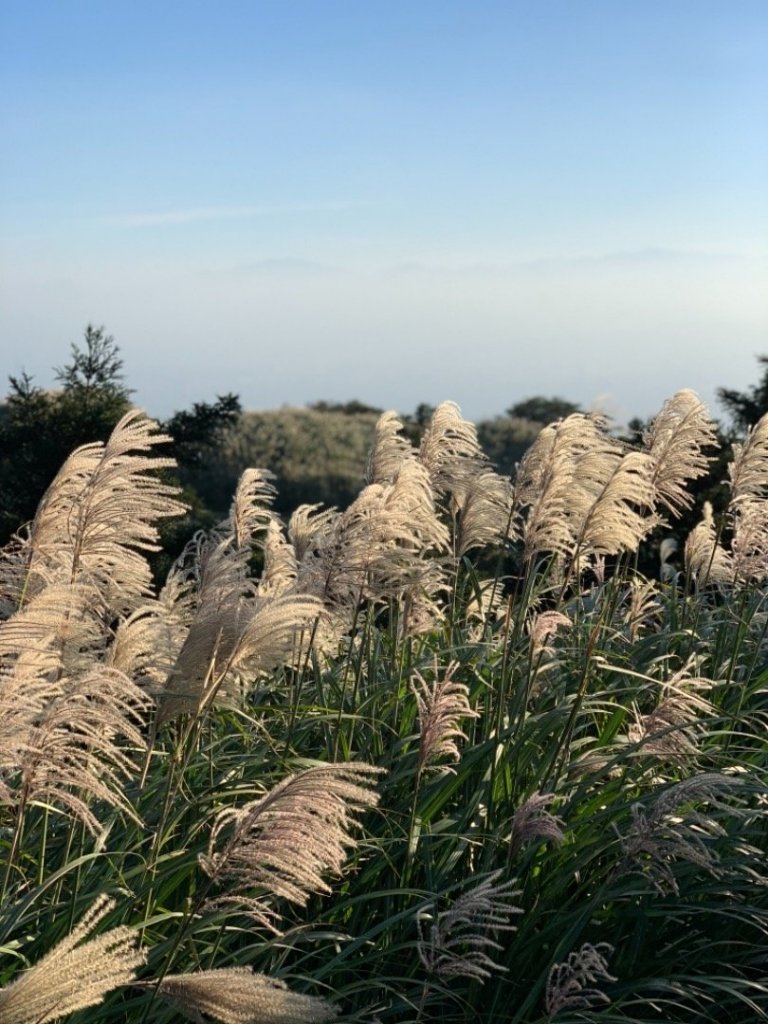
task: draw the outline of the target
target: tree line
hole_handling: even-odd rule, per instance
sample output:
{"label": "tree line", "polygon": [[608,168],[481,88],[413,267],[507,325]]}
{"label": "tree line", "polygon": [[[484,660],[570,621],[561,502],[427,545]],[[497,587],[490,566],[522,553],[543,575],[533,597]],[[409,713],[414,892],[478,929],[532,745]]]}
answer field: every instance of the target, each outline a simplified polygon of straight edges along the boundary
{"label": "tree line", "polygon": [[[227,393],[210,402],[197,402],[159,423],[172,440],[167,452],[177,460],[176,481],[183,486],[189,514],[166,529],[163,562],[176,555],[196,529],[210,527],[225,514],[239,474],[249,465],[258,465],[275,473],[278,490],[278,510],[287,515],[300,503],[319,503],[343,507],[357,495],[374,425],[382,410],[355,400],[343,403],[318,401],[304,409],[288,409],[266,412],[244,412],[237,394]],[[54,370],[58,388],[47,390],[36,386],[27,373],[10,377],[6,401],[0,404],[0,547],[33,516],[41,497],[69,453],[80,444],[106,440],[118,420],[131,406],[132,391],[125,382],[123,360],[117,343],[104,327],[88,324],[81,344],[71,344],[69,361]],[[477,423],[478,436],[484,450],[500,471],[510,474],[543,425],[580,410],[579,405],[559,397],[532,396],[511,405],[504,414]],[[768,410],[768,356],[758,356],[762,378],[745,392],[725,387],[718,389],[718,398],[731,422],[719,428],[724,443],[741,435]],[[707,499],[718,509],[726,473],[725,455],[712,463],[710,474],[698,482],[697,506]],[[401,415],[408,435],[417,443],[434,409],[424,402],[411,414]],[[646,424],[637,419],[630,422],[630,435],[639,436]],[[699,514],[698,506],[681,528],[691,528]]]}

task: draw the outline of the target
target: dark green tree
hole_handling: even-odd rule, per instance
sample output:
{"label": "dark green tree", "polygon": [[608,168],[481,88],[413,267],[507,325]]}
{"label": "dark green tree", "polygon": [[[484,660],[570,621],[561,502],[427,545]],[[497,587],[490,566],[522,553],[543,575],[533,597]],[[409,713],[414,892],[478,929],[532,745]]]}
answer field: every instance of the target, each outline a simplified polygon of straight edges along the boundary
{"label": "dark green tree", "polygon": [[0,544],[5,543],[20,525],[33,517],[41,497],[65,459],[74,448],[89,441],[106,440],[116,423],[130,406],[130,391],[122,382],[122,363],[114,339],[106,333],[104,327],[87,326],[82,347],[71,345],[71,362],[55,370],[61,389],[47,391],[37,387],[26,373],[9,377],[9,391],[0,421]]}
{"label": "dark green tree", "polygon": [[758,383],[744,392],[723,387],[717,389],[717,396],[719,401],[726,409],[737,432],[742,435],[761,418],[768,410],[768,355],[761,355],[756,358],[762,369],[762,376]]}
{"label": "dark green tree", "polygon": [[[122,357],[113,337],[102,328],[88,324],[82,345],[72,344],[70,362],[54,370],[60,389],[47,391],[37,387],[26,373],[9,378],[9,391],[5,404],[0,407],[0,545],[5,544],[20,526],[33,518],[41,497],[70,452],[80,444],[106,440],[123,414],[129,409],[131,391],[124,383]],[[178,472],[175,476],[184,487],[184,496],[191,506],[190,515],[178,523],[169,523],[166,528],[173,551],[178,551],[192,530],[212,524],[231,499],[231,492],[223,497],[209,478],[223,438],[240,416],[240,404],[237,396],[230,394],[218,397],[215,403],[195,403],[191,410],[178,411],[160,427],[175,439],[167,452],[178,460]]]}
{"label": "dark green tree", "polygon": [[556,396],[551,397],[533,396],[516,403],[506,410],[506,414],[510,417],[528,420],[545,425],[576,412],[581,411],[579,405]]}

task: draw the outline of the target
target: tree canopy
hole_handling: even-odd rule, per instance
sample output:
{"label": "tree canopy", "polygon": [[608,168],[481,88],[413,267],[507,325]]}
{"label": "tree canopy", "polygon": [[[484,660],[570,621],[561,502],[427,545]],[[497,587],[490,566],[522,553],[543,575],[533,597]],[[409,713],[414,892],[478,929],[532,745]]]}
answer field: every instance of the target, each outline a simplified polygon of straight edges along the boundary
{"label": "tree canopy", "polygon": [[717,389],[718,400],[726,409],[731,418],[736,429],[743,433],[758,421],[768,410],[768,355],[761,355],[756,358],[762,369],[762,375],[757,384],[752,386],[743,392],[723,387]]}

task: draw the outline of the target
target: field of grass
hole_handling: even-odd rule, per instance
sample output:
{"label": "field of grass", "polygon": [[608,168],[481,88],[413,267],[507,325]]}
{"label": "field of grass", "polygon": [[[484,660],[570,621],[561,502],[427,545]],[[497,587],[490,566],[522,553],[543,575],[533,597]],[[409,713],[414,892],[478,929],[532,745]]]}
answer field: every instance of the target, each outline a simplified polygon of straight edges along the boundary
{"label": "field of grass", "polygon": [[31,525],[0,556],[0,1023],[166,1024],[187,1019],[235,1024],[494,1022],[499,1024],[701,1022],[743,1024],[768,1019],[768,747],[768,607],[768,419],[731,453],[729,513],[717,523],[708,511],[676,555],[665,541],[659,581],[642,578],[636,568],[640,545],[656,544],[690,502],[689,484],[704,473],[715,435],[706,410],[692,391],[668,400],[636,450],[616,441],[598,418],[575,414],[540,431],[512,480],[497,473],[483,454],[474,429],[449,402],[438,408],[417,450],[391,413],[374,426],[364,488],[344,510],[302,506],[281,523],[269,472],[243,472],[227,520],[192,540],[158,591],[147,565],[160,521],[183,511],[164,474],[163,439],[140,413],[127,414],[108,441],[75,451],[50,486]]}

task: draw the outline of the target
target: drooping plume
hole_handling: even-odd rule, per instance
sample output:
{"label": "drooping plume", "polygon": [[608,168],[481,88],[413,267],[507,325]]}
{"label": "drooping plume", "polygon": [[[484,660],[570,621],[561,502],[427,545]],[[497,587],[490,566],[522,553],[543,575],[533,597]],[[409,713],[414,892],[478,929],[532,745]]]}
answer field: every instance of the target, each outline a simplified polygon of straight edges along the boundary
{"label": "drooping plume", "polygon": [[415,452],[409,440],[402,435],[403,423],[394,411],[389,411],[382,414],[376,424],[374,441],[369,453],[365,477],[365,483],[389,484],[393,482],[397,476],[403,462],[407,459],[415,457]]}
{"label": "drooping plume", "polygon": [[654,465],[649,483],[651,498],[662,505],[676,517],[693,504],[693,498],[686,486],[689,481],[706,475],[710,461],[703,451],[717,445],[717,434],[706,407],[697,394],[689,389],[683,389],[668,399],[643,435],[644,448]]}
{"label": "drooping plume", "polygon": [[444,757],[456,762],[461,760],[456,740],[467,738],[460,725],[462,719],[477,718],[479,714],[470,707],[468,686],[453,679],[460,664],[456,661],[452,661],[440,678],[438,678],[430,685],[417,670],[409,683],[417,702],[420,740],[417,774],[421,774],[425,768]]}
{"label": "drooping plume", "polygon": [[[274,917],[272,902],[276,896],[304,907],[311,893],[330,893],[325,875],[340,876],[349,849],[356,844],[351,832],[356,816],[376,805],[379,796],[370,788],[381,770],[369,765],[352,762],[317,766],[290,776],[274,787],[263,797],[240,808],[228,808],[218,814],[212,830],[207,855],[201,858],[201,867],[225,894],[216,902],[237,905],[268,925]],[[250,895],[254,889],[263,891],[263,897]]]}
{"label": "drooping plume", "polygon": [[701,586],[710,583],[717,584],[733,582],[734,570],[731,556],[718,541],[712,506],[709,502],[703,502],[702,519],[689,534],[685,542],[684,555],[687,570]]}
{"label": "drooping plume", "polygon": [[595,946],[585,942],[580,949],[570,953],[565,962],[553,964],[548,975],[545,997],[545,1010],[550,1017],[565,1009],[580,1010],[610,1003],[610,999],[597,985],[602,982],[616,982],[617,978],[608,973],[608,960],[614,951],[613,947],[607,943],[599,943]]}
{"label": "drooping plume", "polygon": [[83,583],[98,593],[111,612],[127,612],[139,605],[151,591],[151,571],[142,552],[158,550],[157,520],[181,514],[186,508],[176,498],[179,489],[161,481],[153,472],[175,465],[174,460],[148,454],[154,447],[171,439],[156,432],[156,424],[134,409],[119,421],[105,445],[99,442],[79,447],[69,456],[42,499],[31,528],[28,544],[28,569],[24,595],[27,600],[52,583]]}
{"label": "drooping plume", "polygon": [[0,1019],[3,1024],[52,1024],[78,1011],[99,1005],[107,993],[132,982],[137,968],[145,961],[145,955],[137,949],[138,933],[127,927],[115,927],[95,937],[88,938],[99,923],[115,906],[115,901],[101,895],[82,918],[71,934],[54,946],[43,958],[0,991]]}
{"label": "drooping plume", "polygon": [[[495,972],[507,969],[493,960],[493,955],[504,948],[498,941],[498,933],[516,931],[516,926],[511,923],[513,916],[523,911],[512,902],[519,892],[513,889],[514,880],[496,885],[503,872],[496,870],[461,894],[447,910],[435,914],[425,910],[416,918],[419,935],[418,951],[422,963],[428,972],[438,978],[465,977],[482,982]],[[424,925],[425,919],[432,922],[427,930]]]}
{"label": "drooping plume", "polygon": [[253,971],[248,967],[230,967],[183,974],[166,975],[157,986],[157,995],[195,1021],[201,1021],[203,1015],[222,1024],[324,1024],[336,1017],[338,1010],[324,999],[293,992],[281,981]]}

